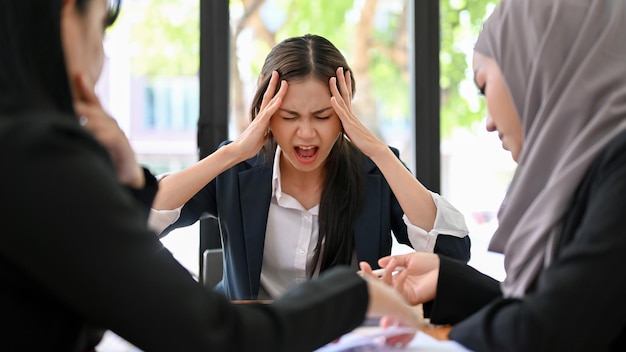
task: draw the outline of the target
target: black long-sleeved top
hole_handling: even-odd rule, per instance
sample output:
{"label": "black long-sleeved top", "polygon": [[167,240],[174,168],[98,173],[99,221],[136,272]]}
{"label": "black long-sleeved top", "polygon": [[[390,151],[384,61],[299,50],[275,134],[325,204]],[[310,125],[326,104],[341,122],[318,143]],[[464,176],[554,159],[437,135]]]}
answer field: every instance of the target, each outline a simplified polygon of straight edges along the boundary
{"label": "black long-sleeved top", "polygon": [[20,115],[0,116],[0,279],[0,343],[6,351],[84,351],[94,348],[93,327],[111,330],[145,351],[310,351],[353,329],[363,320],[368,300],[367,286],[364,281],[348,269],[337,269],[292,291],[271,305],[235,305],[196,282],[146,226],[146,209],[138,201],[149,202],[156,190],[156,183],[149,174],[148,189],[134,195],[118,183],[106,151],[78,124],[73,116],[34,112]]}
{"label": "black long-sleeved top", "polygon": [[431,322],[454,324],[449,337],[476,351],[626,351],[626,254],[626,131],[617,136],[596,159],[581,182],[565,215],[559,242],[551,265],[542,271],[528,294],[522,299],[502,299],[498,282],[461,263],[442,256],[436,300],[432,302]]}

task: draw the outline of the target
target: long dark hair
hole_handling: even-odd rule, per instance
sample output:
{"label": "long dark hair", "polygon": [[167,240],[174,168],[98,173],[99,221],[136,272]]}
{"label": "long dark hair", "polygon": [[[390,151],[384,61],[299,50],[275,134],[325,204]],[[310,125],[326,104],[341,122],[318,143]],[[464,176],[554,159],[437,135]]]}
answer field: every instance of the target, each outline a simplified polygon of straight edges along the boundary
{"label": "long dark hair", "polygon": [[[61,39],[61,16],[62,0],[21,0],[17,1],[1,0],[0,5],[0,112],[13,112],[23,110],[54,110],[74,114],[71,93]],[[109,0],[109,16],[107,24],[112,24],[119,12],[121,0]],[[76,0],[76,8],[84,13],[92,0]]]}
{"label": "long dark hair", "polygon": [[[307,274],[311,277],[319,264],[321,272],[333,266],[344,264],[351,264],[354,248],[353,224],[360,213],[364,198],[364,183],[361,167],[362,153],[348,140],[342,135],[335,143],[324,165],[324,186],[322,191],[319,209],[319,235],[312,263]],[[331,42],[320,36],[308,34],[303,36],[286,39],[274,47],[268,55],[263,66],[261,74],[262,78],[251,105],[251,119],[255,118],[259,112],[264,93],[268,86],[272,71],[277,71],[281,80],[296,81],[311,77],[327,84],[330,78],[336,75],[336,68],[343,67],[345,72],[351,71],[343,55]],[[276,149],[275,141],[271,138],[264,148],[266,156],[273,155]],[[354,76],[351,75],[353,95],[355,86]]]}

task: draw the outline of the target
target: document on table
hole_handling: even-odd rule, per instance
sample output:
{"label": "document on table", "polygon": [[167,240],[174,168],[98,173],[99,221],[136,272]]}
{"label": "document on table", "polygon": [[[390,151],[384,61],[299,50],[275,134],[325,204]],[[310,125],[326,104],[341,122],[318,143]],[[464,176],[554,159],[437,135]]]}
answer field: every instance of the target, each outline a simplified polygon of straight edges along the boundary
{"label": "document on table", "polygon": [[[440,341],[423,332],[418,331],[415,337],[406,348],[396,348],[384,344],[385,338],[411,332],[415,330],[405,327],[395,327],[383,328],[375,326],[366,326],[358,328],[347,334],[343,335],[339,341],[335,343],[330,343],[323,347],[316,350],[315,352],[391,352],[395,351],[416,352],[466,352],[470,351],[454,341]],[[126,341],[111,331],[107,331],[102,341],[96,348],[96,352],[141,352],[141,350]]]}
{"label": "document on table", "polygon": [[413,332],[413,329],[405,327],[393,327],[385,328],[383,327],[360,327],[349,333],[342,336],[338,342],[328,344],[316,350],[315,352],[375,352],[408,351],[451,352],[469,352],[463,346],[453,341],[439,341],[427,334],[419,331],[407,347],[401,348],[385,345],[385,338]]}

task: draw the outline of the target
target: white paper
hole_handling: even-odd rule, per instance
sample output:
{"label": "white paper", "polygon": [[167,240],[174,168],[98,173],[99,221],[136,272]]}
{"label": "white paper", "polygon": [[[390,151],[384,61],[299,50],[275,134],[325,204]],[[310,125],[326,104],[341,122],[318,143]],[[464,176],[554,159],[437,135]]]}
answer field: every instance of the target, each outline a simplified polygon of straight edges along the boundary
{"label": "white paper", "polygon": [[389,346],[384,343],[386,338],[413,332],[416,330],[405,327],[391,327],[387,328],[377,327],[360,327],[342,337],[338,342],[327,344],[314,352],[363,352],[406,351],[453,352],[465,352],[469,351],[459,344],[453,341],[439,341],[427,334],[419,331],[411,342],[404,348]]}

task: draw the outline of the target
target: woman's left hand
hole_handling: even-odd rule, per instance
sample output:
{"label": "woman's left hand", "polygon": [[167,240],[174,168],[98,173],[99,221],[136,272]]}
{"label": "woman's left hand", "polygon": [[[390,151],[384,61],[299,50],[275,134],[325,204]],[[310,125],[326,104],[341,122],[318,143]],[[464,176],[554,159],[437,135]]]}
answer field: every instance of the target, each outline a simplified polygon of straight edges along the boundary
{"label": "woman's left hand", "polygon": [[329,81],[331,96],[331,105],[340,119],[345,133],[354,145],[355,145],[365,154],[371,158],[379,151],[387,148],[385,144],[376,137],[355,115],[352,110],[351,104],[352,98],[352,90],[351,75],[350,71],[344,73],[344,69],[340,66],[336,71],[336,77],[331,77]]}

